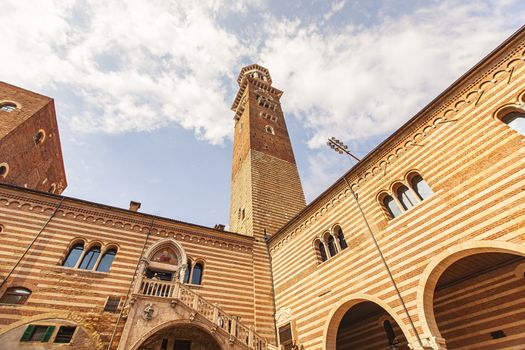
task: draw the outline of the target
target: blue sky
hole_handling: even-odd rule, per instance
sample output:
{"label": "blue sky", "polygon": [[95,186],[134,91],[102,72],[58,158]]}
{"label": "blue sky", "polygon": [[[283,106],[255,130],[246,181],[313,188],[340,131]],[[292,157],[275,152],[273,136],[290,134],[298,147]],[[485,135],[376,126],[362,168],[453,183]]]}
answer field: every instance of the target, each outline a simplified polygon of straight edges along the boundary
{"label": "blue sky", "polygon": [[0,80],[26,88],[55,98],[69,187],[65,195],[126,208],[130,200],[142,201],[141,211],[209,226],[228,222],[232,148],[233,113],[229,109],[237,88],[236,78],[241,66],[256,62],[269,69],[276,87],[284,91],[282,102],[307,199],[311,200],[354,164],[349,160],[340,158],[324,146],[326,138],[334,135],[346,141],[357,155],[361,157],[407,120],[464,72],[525,23],[525,3],[519,0],[477,1],[392,1],[287,1],[267,0],[135,1],[131,0],[53,1],[4,0],[0,18],[0,31],[3,41],[0,59]]}

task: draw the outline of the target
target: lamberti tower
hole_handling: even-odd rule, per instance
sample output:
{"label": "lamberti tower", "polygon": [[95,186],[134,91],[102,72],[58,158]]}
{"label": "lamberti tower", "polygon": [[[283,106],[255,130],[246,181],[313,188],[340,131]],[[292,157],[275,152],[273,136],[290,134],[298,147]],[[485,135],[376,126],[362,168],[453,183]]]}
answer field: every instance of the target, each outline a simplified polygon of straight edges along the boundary
{"label": "lamberti tower", "polygon": [[268,253],[264,240],[266,235],[270,236],[274,233],[305,207],[305,199],[298,172],[280,101],[283,92],[273,87],[270,75],[266,68],[255,64],[242,68],[238,78],[239,89],[232,107],[235,114],[234,140],[232,170],[232,186],[230,208],[230,230],[255,237],[256,242],[254,249],[254,268],[257,275],[254,281],[255,325],[258,332],[270,339],[274,337],[272,287]]}

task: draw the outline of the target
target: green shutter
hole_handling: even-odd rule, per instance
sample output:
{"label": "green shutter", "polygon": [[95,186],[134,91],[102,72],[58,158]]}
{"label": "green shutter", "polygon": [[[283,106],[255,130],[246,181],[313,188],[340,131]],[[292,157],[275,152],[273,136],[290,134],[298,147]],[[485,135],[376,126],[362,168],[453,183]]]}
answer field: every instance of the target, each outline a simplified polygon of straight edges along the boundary
{"label": "green shutter", "polygon": [[49,341],[49,340],[52,335],[55,328],[55,326],[48,326],[46,331],[42,339],[42,342],[46,342]]}
{"label": "green shutter", "polygon": [[20,340],[21,341],[29,341],[34,331],[35,327],[34,325],[29,325],[24,332]]}

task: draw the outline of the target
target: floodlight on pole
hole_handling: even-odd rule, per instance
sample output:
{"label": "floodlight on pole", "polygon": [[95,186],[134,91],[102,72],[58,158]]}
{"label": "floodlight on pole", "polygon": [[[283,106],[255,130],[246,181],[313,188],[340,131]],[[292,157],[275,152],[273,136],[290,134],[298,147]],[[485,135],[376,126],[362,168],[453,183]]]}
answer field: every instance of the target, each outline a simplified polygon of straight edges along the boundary
{"label": "floodlight on pole", "polygon": [[349,151],[348,150],[348,146],[338,139],[334,137],[332,137],[328,139],[327,145],[332,149],[338,153],[341,154],[345,153],[353,158],[357,161],[359,162],[361,160],[355,156]]}

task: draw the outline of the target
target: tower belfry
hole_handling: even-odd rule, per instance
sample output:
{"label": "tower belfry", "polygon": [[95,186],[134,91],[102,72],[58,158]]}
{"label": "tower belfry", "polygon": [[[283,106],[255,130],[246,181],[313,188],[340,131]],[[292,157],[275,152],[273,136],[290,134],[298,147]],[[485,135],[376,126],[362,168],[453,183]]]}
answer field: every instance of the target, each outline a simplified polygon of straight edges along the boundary
{"label": "tower belfry", "polygon": [[231,109],[235,112],[235,128],[232,170],[232,189],[230,207],[230,230],[254,236],[269,235],[274,233],[300,211],[306,204],[297,168],[280,101],[283,92],[273,87],[271,77],[267,69],[256,64],[243,67],[238,78],[239,89]]}

